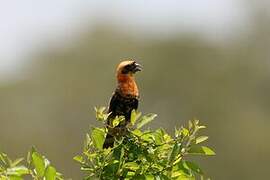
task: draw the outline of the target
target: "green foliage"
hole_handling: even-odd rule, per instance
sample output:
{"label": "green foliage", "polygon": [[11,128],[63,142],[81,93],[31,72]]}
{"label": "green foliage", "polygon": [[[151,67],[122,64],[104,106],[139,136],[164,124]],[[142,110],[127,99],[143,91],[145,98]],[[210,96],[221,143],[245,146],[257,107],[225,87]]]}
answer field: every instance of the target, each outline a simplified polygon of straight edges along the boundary
{"label": "green foliage", "polygon": [[20,158],[13,161],[5,154],[4,153],[0,153],[0,179],[3,180],[22,180],[27,177],[30,177],[35,180],[61,180],[63,179],[61,174],[57,172],[55,168],[51,165],[48,159],[47,159],[39,153],[37,152],[35,148],[32,148],[32,149],[28,154],[26,165],[21,164],[25,160],[22,158]]}
{"label": "green foliage", "polygon": [[[129,133],[120,139],[116,139],[113,148],[104,149],[102,148],[107,132],[108,132],[107,127],[97,128],[93,128],[90,134],[87,134],[86,139],[85,146],[82,154],[73,158],[81,164],[81,170],[85,171],[86,173],[85,179],[94,179],[111,180],[124,179],[129,180],[133,179],[154,180],[156,179],[165,180],[173,179],[178,180],[193,180],[197,177],[203,179],[204,175],[203,170],[194,162],[192,162],[187,158],[192,155],[215,155],[214,151],[208,147],[199,145],[209,138],[206,136],[198,136],[198,131],[206,127],[200,125],[198,120],[189,121],[188,129],[183,127],[176,129],[173,137],[167,133],[164,129],[150,130],[151,129],[141,130],[142,127],[153,120],[157,116],[154,114],[142,115],[133,110],[131,117],[131,125],[127,127]],[[97,119],[105,124],[109,114],[104,113],[105,108],[96,109],[96,115]],[[123,120],[118,117],[113,121],[117,122],[113,126]]]}
{"label": "green foliage", "polygon": [[[183,127],[176,129],[173,137],[168,134],[164,129],[150,130],[141,130],[145,125],[154,120],[157,114],[148,114],[143,116],[136,111],[132,111],[130,124],[127,128],[128,132],[120,138],[115,139],[113,148],[103,149],[103,146],[108,129],[107,125],[100,128],[96,127],[92,129],[91,133],[87,134],[84,149],[82,154],[73,158],[81,164],[81,170],[85,171],[86,175],[84,179],[119,180],[117,179],[134,180],[195,180],[198,176],[203,180],[205,175],[201,168],[194,162],[187,159],[191,155],[215,155],[214,151],[208,147],[199,145],[209,138],[206,136],[198,136],[198,131],[206,127],[199,124],[199,120],[189,121],[188,128]],[[63,180],[62,175],[56,171],[49,161],[34,148],[32,148],[27,157],[26,165],[23,165],[24,159],[20,158],[13,161],[4,153],[0,153],[0,180],[22,180],[27,177],[36,180]],[[109,115],[105,113],[105,108],[96,109],[96,119],[105,124]],[[122,117],[116,117],[112,123],[112,128],[120,124],[125,119]]]}

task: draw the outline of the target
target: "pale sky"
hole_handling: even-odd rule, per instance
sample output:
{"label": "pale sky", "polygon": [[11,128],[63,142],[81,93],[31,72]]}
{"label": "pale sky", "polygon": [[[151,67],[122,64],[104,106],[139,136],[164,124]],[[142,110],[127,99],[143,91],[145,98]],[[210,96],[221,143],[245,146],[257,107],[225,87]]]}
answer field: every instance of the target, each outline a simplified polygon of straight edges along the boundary
{"label": "pale sky", "polygon": [[116,1],[94,0],[48,0],[44,1],[38,0],[9,0],[0,2],[0,79],[19,70],[20,65],[24,63],[29,55],[37,48],[45,45],[56,44],[64,40],[68,40],[86,24],[91,25],[98,21],[110,21],[133,32],[146,33],[162,36],[166,36],[173,32],[182,31],[196,32],[206,36],[211,34],[211,37],[226,36],[234,32],[235,29],[240,28],[248,20],[245,6],[240,1],[234,0],[205,0],[201,1],[197,0],[144,0],[128,1],[120,0]]}

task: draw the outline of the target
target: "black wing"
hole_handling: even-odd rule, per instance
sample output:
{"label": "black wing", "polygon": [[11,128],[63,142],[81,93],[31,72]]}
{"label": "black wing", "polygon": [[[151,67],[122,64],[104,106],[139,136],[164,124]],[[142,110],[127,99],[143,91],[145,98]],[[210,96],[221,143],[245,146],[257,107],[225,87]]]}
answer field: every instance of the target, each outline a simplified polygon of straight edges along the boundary
{"label": "black wing", "polygon": [[[127,125],[130,120],[131,113],[133,109],[137,110],[139,101],[137,97],[126,97],[122,96],[119,92],[116,91],[113,95],[110,101],[109,108],[109,112],[110,114],[107,122],[110,126],[112,122],[111,121],[117,116],[124,116],[126,121],[127,122],[123,124],[126,125]],[[113,130],[109,128],[109,131],[106,137],[105,141],[103,145],[103,148],[113,147],[114,141],[114,134]]]}
{"label": "black wing", "polygon": [[137,110],[139,101],[137,97],[132,97],[128,96],[128,97],[123,96],[118,92],[116,91],[113,95],[110,101],[109,108],[109,113],[111,113],[109,117],[109,119],[112,119],[116,117],[117,116],[124,116],[127,121],[131,120],[130,119],[130,116],[133,109]]}

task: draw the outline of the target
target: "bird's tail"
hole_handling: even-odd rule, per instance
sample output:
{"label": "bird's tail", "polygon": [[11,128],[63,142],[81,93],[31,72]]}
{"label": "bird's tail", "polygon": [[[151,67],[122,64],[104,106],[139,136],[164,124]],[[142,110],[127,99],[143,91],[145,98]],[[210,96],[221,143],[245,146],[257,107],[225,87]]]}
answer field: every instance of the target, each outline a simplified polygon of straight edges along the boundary
{"label": "bird's tail", "polygon": [[104,148],[108,148],[111,147],[111,149],[114,145],[115,138],[119,140],[123,137],[125,137],[128,133],[127,124],[123,124],[125,125],[119,125],[113,128],[108,128],[108,132],[105,139],[103,146],[103,150]]}
{"label": "bird's tail", "polygon": [[112,134],[107,133],[103,146],[103,149],[106,149],[110,147],[112,148],[114,144],[114,136],[110,135]]}

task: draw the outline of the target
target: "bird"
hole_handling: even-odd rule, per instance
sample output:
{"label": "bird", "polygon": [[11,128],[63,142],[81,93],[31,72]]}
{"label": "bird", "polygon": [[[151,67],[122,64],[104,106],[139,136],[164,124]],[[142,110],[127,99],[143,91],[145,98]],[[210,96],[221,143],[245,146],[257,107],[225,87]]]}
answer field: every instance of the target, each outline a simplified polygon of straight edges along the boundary
{"label": "bird", "polygon": [[[113,147],[115,138],[121,136],[126,132],[127,128],[126,128],[130,121],[131,116],[131,112],[138,109],[139,101],[139,90],[137,84],[135,80],[135,74],[142,70],[142,66],[134,60],[130,59],[119,62],[121,63],[116,67],[116,73],[117,85],[115,90],[110,100],[108,112],[109,115],[106,122],[108,131],[103,145],[103,148]],[[124,116],[124,120],[116,127],[112,128],[112,122],[115,118],[120,116]]]}

